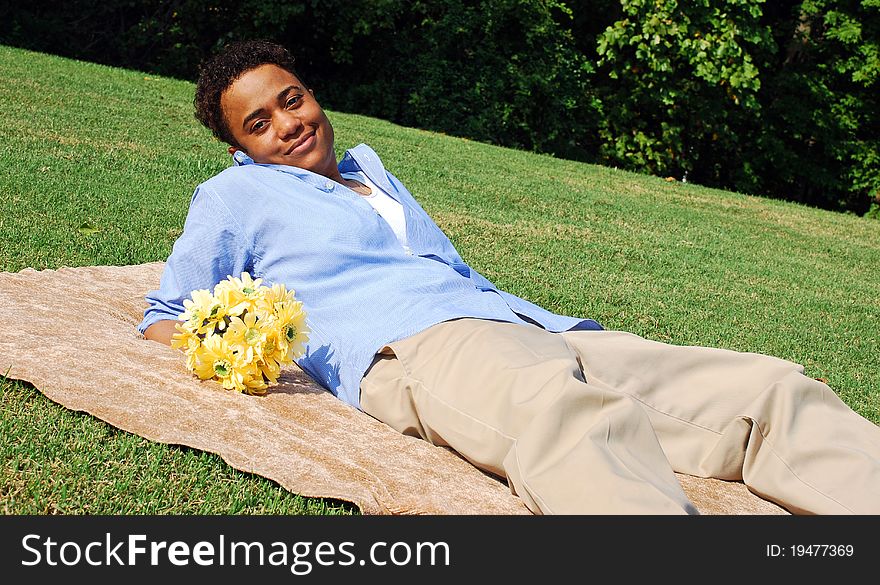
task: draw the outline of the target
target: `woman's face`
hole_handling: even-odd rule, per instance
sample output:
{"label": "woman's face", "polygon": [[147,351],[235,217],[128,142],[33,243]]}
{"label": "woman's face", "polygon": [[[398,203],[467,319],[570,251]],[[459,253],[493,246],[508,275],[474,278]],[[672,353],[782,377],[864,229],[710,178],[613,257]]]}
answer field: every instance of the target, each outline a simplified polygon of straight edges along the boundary
{"label": "woman's face", "polygon": [[239,146],[230,148],[230,154],[239,148],[257,163],[291,165],[333,178],[339,175],[334,148],[334,132],[329,120],[312,94],[296,76],[274,64],[266,64],[246,72],[221,94],[221,107],[230,130]]}

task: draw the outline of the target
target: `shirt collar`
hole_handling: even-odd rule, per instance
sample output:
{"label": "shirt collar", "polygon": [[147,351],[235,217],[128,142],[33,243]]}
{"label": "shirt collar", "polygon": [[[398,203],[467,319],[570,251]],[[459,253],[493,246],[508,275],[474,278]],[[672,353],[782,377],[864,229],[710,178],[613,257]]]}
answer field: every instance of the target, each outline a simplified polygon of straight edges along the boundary
{"label": "shirt collar", "polygon": [[[340,172],[363,171],[370,180],[390,194],[394,193],[394,189],[388,177],[385,169],[380,159],[373,149],[366,144],[362,143],[346,151],[338,166]],[[288,165],[266,164],[261,166],[269,167],[298,177],[325,191],[330,191],[335,186],[334,182],[320,175],[298,167]],[[256,164],[247,154],[240,150],[236,150],[232,156],[234,166],[240,166]]]}
{"label": "shirt collar", "polygon": [[390,194],[394,192],[394,188],[388,178],[387,173],[378,155],[367,145],[362,143],[351,149],[347,150],[339,164],[339,168],[340,172],[350,172],[359,170],[363,172],[377,185]]}
{"label": "shirt collar", "polygon": [[232,155],[234,166],[240,166],[250,164],[255,164],[253,160],[247,154],[240,150],[236,150]]}
{"label": "shirt collar", "polygon": [[323,191],[328,192],[333,190],[337,185],[335,182],[321,175],[298,167],[287,165],[256,163],[254,160],[241,150],[236,150],[232,156],[233,162],[235,166],[245,166],[249,165],[260,166],[273,169],[296,177]]}

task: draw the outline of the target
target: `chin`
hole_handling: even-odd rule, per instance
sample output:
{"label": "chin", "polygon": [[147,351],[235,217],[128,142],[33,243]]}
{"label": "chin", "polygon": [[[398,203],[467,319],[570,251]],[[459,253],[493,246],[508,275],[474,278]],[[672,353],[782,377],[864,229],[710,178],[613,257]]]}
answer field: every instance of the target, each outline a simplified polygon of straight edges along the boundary
{"label": "chin", "polygon": [[294,157],[281,156],[281,164],[283,164],[300,168],[314,172],[318,172],[316,169],[319,165],[312,160]]}
{"label": "chin", "polygon": [[287,163],[313,172],[324,175],[327,170],[336,168],[336,161],[335,152],[331,151],[320,156],[315,153],[309,153],[314,156],[309,156],[296,162]]}

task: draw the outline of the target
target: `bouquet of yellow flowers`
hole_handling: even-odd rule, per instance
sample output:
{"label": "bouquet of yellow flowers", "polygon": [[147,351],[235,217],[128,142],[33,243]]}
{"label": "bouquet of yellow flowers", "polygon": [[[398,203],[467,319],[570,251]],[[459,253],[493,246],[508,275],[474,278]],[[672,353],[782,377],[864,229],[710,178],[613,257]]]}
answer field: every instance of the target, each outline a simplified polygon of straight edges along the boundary
{"label": "bouquet of yellow flowers", "polygon": [[287,291],[283,284],[274,284],[271,288],[261,284],[263,279],[254,279],[245,271],[240,279],[231,276],[214,287],[213,293],[205,289],[192,291],[191,299],[184,300],[184,310],[175,326],[178,332],[172,335],[172,347],[183,349],[186,355],[186,366],[202,380],[211,379],[221,382],[224,388],[250,394],[264,394],[269,385],[276,382],[282,366],[292,363],[295,358],[303,354],[309,331],[301,303],[295,299],[294,291]]}

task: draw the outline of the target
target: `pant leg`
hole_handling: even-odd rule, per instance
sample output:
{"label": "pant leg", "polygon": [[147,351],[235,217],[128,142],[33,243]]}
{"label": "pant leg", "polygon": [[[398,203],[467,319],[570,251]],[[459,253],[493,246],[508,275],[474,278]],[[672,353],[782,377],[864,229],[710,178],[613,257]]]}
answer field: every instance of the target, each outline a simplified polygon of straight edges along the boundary
{"label": "pant leg", "polygon": [[361,382],[361,405],[363,410],[398,430],[453,449],[481,469],[507,478],[511,489],[536,513],[579,514],[625,514],[698,513],[685,495],[661,449],[648,418],[640,404],[629,396],[585,383],[576,357],[559,334],[548,333],[537,327],[472,319],[462,319],[438,324],[421,333],[386,347]]}
{"label": "pant leg", "polygon": [[620,331],[580,331],[561,334],[579,357],[587,383],[625,393],[643,404],[674,471],[704,477],[741,480],[754,492],[796,513],[842,514],[880,514],[880,428],[851,410],[826,384],[804,375],[802,366],[770,356],[712,348],[663,344]]}

